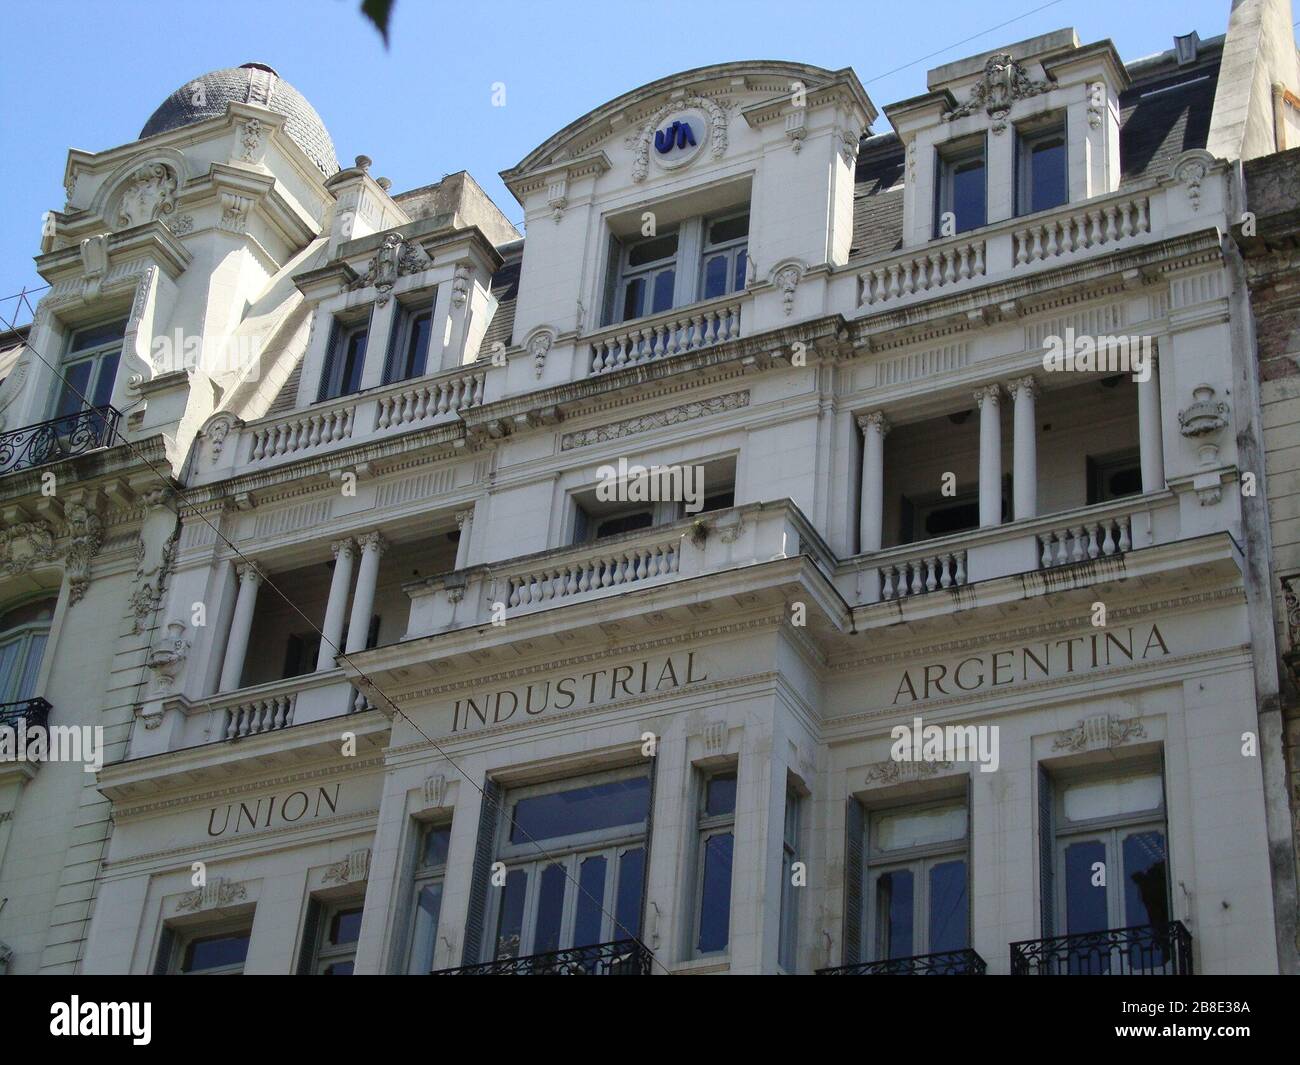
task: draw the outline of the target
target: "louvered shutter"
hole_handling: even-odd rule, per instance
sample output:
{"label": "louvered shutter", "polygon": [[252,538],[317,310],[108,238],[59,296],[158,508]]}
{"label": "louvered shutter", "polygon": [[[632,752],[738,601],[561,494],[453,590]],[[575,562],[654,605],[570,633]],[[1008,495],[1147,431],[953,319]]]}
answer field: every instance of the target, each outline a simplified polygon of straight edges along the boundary
{"label": "louvered shutter", "polygon": [[316,951],[322,913],[321,903],[317,899],[313,898],[309,900],[296,971],[296,975],[311,975],[313,970],[313,962]]}
{"label": "louvered shutter", "polygon": [[331,319],[330,331],[318,391],[317,402],[322,402],[330,398],[331,387],[336,364],[339,357],[340,327],[337,319]]}
{"label": "louvered shutter", "polygon": [[164,925],[160,938],[158,950],[153,970],[153,975],[167,975],[170,968],[175,941],[175,933],[171,927]]}
{"label": "louvered shutter", "polygon": [[1039,871],[1042,929],[1043,938],[1049,938],[1055,935],[1055,900],[1053,866],[1054,840],[1053,792],[1051,778],[1045,769],[1040,765],[1038,772],[1039,839]]}
{"label": "louvered shutter", "polygon": [[841,965],[856,965],[861,959],[864,865],[864,853],[865,819],[863,806],[851,796],[846,803],[846,817],[844,863],[845,883]]}
{"label": "louvered shutter", "polygon": [[471,890],[466,920],[462,965],[476,964],[481,960],[494,841],[500,810],[500,787],[489,777],[485,777],[473,866]]}
{"label": "louvered shutter", "polygon": [[383,370],[383,384],[394,383],[399,378],[398,367],[398,347],[407,324],[413,316],[398,306],[391,321],[388,338]]}

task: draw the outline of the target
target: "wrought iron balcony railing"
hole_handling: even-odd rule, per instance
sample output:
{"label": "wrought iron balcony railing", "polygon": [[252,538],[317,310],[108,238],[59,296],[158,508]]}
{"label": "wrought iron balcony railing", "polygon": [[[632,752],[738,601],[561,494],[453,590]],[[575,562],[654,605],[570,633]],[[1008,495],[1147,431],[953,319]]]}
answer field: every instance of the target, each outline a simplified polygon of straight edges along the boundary
{"label": "wrought iron balcony railing", "polygon": [[0,434],[0,476],[82,454],[107,446],[113,440],[120,414],[111,405],[84,409],[74,413],[23,427]]}
{"label": "wrought iron balcony railing", "polygon": [[1193,971],[1191,934],[1180,921],[1062,936],[1010,944],[1011,971],[1013,975],[1191,975]]}
{"label": "wrought iron balcony railing", "polygon": [[986,962],[974,949],[964,949],[903,958],[869,962],[817,970],[816,975],[984,975],[986,971]]}
{"label": "wrought iron balcony railing", "polygon": [[8,703],[0,703],[0,727],[12,728],[16,731],[20,730],[24,722],[27,729],[42,727],[47,724],[51,705],[46,699],[37,697]]}
{"label": "wrought iron balcony railing", "polygon": [[650,975],[653,956],[650,950],[637,940],[627,939],[600,944],[514,958],[503,958],[488,962],[435,971],[432,975]]}

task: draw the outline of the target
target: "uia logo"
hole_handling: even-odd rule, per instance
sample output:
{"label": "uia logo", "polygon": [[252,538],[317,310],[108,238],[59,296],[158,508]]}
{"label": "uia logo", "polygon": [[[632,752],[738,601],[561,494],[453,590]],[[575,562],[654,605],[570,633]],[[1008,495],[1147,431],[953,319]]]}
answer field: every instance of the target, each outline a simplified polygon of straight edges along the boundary
{"label": "uia logo", "polygon": [[676,119],[669,127],[655,131],[655,148],[661,154],[667,154],[675,148],[695,147],[696,142],[690,123]]}

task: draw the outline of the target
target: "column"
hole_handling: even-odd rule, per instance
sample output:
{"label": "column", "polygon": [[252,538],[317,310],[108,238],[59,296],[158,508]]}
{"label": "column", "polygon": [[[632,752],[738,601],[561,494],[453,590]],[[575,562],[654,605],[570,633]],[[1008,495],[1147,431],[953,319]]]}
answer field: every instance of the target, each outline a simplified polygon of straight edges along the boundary
{"label": "column", "polygon": [[1149,356],[1150,373],[1147,380],[1137,382],[1141,475],[1143,493],[1162,490],[1165,486],[1158,363],[1154,347]]}
{"label": "column", "polygon": [[351,653],[365,649],[373,608],[380,558],[386,546],[381,534],[376,531],[358,537],[357,542],[361,550],[361,556],[353,600],[345,651]]}
{"label": "column", "polygon": [[472,507],[466,510],[457,512],[455,517],[460,533],[456,551],[455,570],[461,570],[469,565],[469,551],[474,512]]}
{"label": "column", "polygon": [[219,691],[224,692],[238,689],[241,682],[254,614],[258,590],[264,576],[253,563],[238,566],[239,589],[219,683]]}
{"label": "column", "polygon": [[980,410],[979,493],[979,513],[980,527],[997,526],[1001,521],[1001,466],[1000,385],[994,384],[978,389],[974,395]]}
{"label": "column", "polygon": [[335,563],[332,575],[323,629],[323,634],[316,667],[317,671],[333,669],[335,665],[335,657],[342,649],[341,641],[347,609],[347,602],[350,589],[356,546],[352,540],[346,539],[332,544]]}
{"label": "column", "polygon": [[864,436],[864,447],[862,471],[860,510],[860,552],[877,551],[882,547],[884,486],[883,481],[884,439],[891,427],[883,412],[875,411],[861,416],[857,419]]}
{"label": "column", "polygon": [[1013,464],[1014,519],[1018,521],[1035,517],[1037,513],[1036,399],[1039,389],[1034,377],[1026,376],[1008,382],[1007,389],[1014,399]]}

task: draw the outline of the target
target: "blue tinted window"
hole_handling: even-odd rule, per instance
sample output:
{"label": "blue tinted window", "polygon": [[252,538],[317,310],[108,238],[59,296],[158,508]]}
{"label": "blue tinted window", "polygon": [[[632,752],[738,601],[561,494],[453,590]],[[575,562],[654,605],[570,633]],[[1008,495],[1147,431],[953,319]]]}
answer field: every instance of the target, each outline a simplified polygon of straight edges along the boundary
{"label": "blue tinted window", "polygon": [[1094,886],[1094,864],[1106,862],[1105,846],[1101,841],[1087,840],[1068,845],[1065,849],[1065,878],[1068,934],[1104,931],[1109,927],[1106,888],[1100,885]]}
{"label": "blue tinted window", "polygon": [[881,874],[877,881],[878,951],[881,959],[894,959],[911,957],[915,954],[913,922],[914,908],[914,878],[911,870],[898,870]]}
{"label": "blue tinted window", "polygon": [[965,949],[969,945],[967,921],[967,873],[965,860],[957,859],[935,864],[930,871],[929,898],[929,936],[928,953]]}
{"label": "blue tinted window", "polygon": [[707,781],[705,800],[705,816],[713,816],[734,813],[736,800],[737,777],[734,773],[714,775]]}
{"label": "blue tinted window", "polygon": [[951,178],[951,203],[948,209],[955,213],[957,233],[985,225],[985,161],[981,158],[969,159],[953,164]]}
{"label": "blue tinted window", "polygon": [[1066,202],[1066,149],[1064,136],[1053,136],[1032,141],[1027,146],[1029,154],[1027,178],[1030,184],[1029,211],[1034,212],[1058,206]]}
{"label": "blue tinted window", "polygon": [[[603,856],[593,856],[583,860],[579,867],[579,888],[577,896],[573,945],[579,947],[600,943],[603,913],[603,901],[607,862]],[[615,938],[619,937],[616,929]]]}
{"label": "blue tinted window", "polygon": [[712,835],[706,840],[704,848],[698,947],[700,953],[718,952],[726,949],[729,939],[730,898],[732,871],[733,835],[729,832]]}
{"label": "blue tinted window", "polygon": [[648,813],[650,783],[647,775],[580,787],[519,800],[514,806],[509,841],[516,844],[606,829],[625,825],[632,826],[644,823]]}
{"label": "blue tinted window", "polygon": [[614,940],[640,936],[642,915],[642,894],[645,853],[643,847],[623,851],[619,858],[615,908],[616,925],[613,932]]}
{"label": "blue tinted window", "polygon": [[248,931],[204,937],[191,941],[187,948],[182,968],[184,972],[192,972],[244,963],[248,951],[250,935]]}
{"label": "blue tinted window", "polygon": [[498,925],[495,958],[518,957],[520,951],[527,884],[527,872],[515,869],[508,872],[503,890]]}
{"label": "blue tinted window", "polygon": [[559,949],[567,877],[564,868],[559,864],[551,864],[544,869],[541,875],[532,949],[532,953],[544,953]]}
{"label": "blue tinted window", "polygon": [[331,921],[329,943],[334,945],[354,943],[358,940],[362,914],[361,908],[335,913]]}
{"label": "blue tinted window", "polygon": [[432,827],[427,830],[422,861],[423,866],[438,866],[446,863],[449,849],[450,835],[450,825]]}

